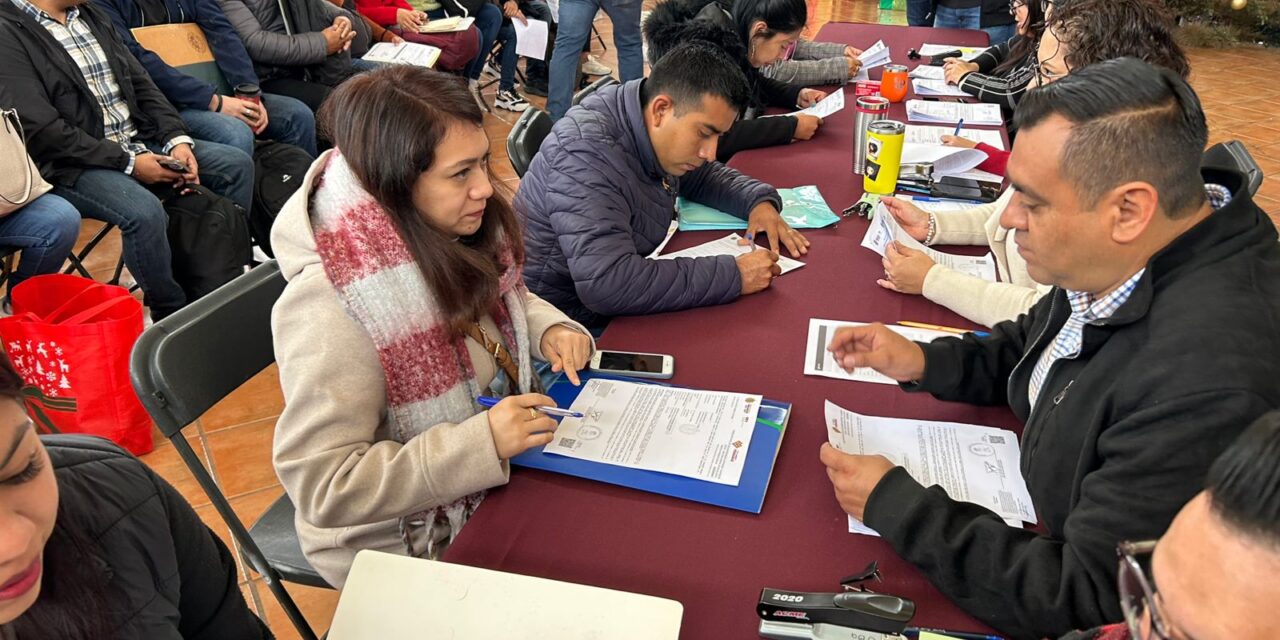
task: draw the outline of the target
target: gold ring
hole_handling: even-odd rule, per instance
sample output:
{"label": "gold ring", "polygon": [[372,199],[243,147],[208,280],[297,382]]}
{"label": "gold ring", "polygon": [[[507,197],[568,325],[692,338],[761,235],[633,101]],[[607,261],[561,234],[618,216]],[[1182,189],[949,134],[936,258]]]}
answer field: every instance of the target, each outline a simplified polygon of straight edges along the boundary
{"label": "gold ring", "polygon": [[537,410],[531,407],[527,409],[530,411],[531,420],[539,418]]}

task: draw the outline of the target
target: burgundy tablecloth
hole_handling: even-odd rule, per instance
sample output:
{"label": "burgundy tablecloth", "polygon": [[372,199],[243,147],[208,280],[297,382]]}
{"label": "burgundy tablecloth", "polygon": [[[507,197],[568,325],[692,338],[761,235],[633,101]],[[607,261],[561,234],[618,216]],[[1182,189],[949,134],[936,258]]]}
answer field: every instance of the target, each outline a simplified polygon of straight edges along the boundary
{"label": "burgundy tablecloth", "polygon": [[[832,229],[809,232],[813,245],[806,267],[780,278],[771,290],[723,306],[613,321],[600,343],[601,347],[669,353],[677,360],[674,383],[697,388],[759,393],[795,404],[761,515],[753,515],[539,471],[515,468],[509,485],[493,491],[445,555],[446,561],[672,598],[685,604],[682,639],[756,638],[758,619],[753,610],[762,587],[818,591],[837,591],[839,579],[878,559],[885,578],[875,589],[912,598],[919,608],[914,624],[956,630],[985,630],[984,626],[955,607],[880,539],[848,534],[846,517],[835,500],[817,451],[826,439],[822,416],[824,399],[866,414],[964,422],[1019,429],[1009,410],[944,403],[890,386],[802,376],[804,347],[809,317],[890,322],[907,319],[957,326],[972,326],[953,314],[920,298],[883,291],[873,281],[882,270],[875,254],[858,246],[867,224],[853,218]],[[860,178],[851,175],[851,109],[844,110],[811,142],[740,154],[733,163],[742,170],[782,186],[817,184],[833,207],[844,207],[860,194]],[[868,25],[829,24],[818,39],[866,46],[883,37],[895,60],[906,60],[905,50],[928,39],[941,44],[985,45],[984,33]],[[672,245],[690,246],[723,233],[678,233]],[[574,616],[572,603],[565,603],[563,615]]]}

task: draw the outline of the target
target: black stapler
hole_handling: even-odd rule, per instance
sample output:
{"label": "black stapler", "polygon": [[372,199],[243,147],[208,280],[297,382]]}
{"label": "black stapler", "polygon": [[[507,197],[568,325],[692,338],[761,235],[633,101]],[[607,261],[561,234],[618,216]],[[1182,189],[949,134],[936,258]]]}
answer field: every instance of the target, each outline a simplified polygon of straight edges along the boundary
{"label": "black stapler", "polygon": [[871,578],[878,578],[879,573],[873,561],[864,571],[844,579],[841,583],[846,589],[857,589],[837,593],[799,592],[766,588],[762,590],[757,612],[761,620],[769,622],[800,623],[808,625],[825,624],[885,634],[900,634],[915,614],[915,603],[909,599],[868,591],[860,584]]}

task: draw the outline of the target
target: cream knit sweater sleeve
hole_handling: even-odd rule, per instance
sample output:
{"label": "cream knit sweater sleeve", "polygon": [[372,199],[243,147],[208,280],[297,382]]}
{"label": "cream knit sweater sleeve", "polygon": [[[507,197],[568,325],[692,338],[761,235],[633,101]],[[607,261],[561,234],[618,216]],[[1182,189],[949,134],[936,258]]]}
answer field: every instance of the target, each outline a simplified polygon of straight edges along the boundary
{"label": "cream knit sweater sleeve", "polygon": [[1030,309],[1043,294],[1042,290],[1001,282],[991,282],[935,264],[926,275],[923,287],[923,295],[928,299],[943,306],[976,323],[990,327],[1003,321],[1013,319]]}

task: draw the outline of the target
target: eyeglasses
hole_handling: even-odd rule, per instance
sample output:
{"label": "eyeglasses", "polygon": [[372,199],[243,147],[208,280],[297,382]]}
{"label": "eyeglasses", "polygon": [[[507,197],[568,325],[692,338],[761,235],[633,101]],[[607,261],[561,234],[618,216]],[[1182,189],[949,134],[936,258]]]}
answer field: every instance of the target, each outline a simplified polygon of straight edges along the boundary
{"label": "eyeglasses", "polygon": [[1040,0],[1040,4],[1042,12],[1047,15],[1051,8],[1056,4],[1057,4],[1057,0]]}
{"label": "eyeglasses", "polygon": [[1009,10],[1010,14],[1016,16],[1017,12],[1019,8],[1027,6],[1027,0],[1013,0],[1010,4]]}
{"label": "eyeglasses", "polygon": [[[1118,586],[1120,595],[1120,604],[1132,637],[1137,640],[1172,640],[1171,629],[1166,623],[1161,612],[1152,582],[1138,557],[1145,557],[1149,565],[1149,558],[1157,543],[1153,540],[1138,542],[1121,541],[1118,545],[1117,552],[1119,556]],[[1143,631],[1144,622],[1149,618],[1149,626],[1144,636]]]}

